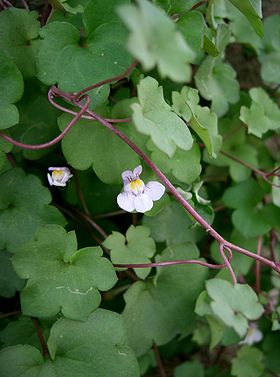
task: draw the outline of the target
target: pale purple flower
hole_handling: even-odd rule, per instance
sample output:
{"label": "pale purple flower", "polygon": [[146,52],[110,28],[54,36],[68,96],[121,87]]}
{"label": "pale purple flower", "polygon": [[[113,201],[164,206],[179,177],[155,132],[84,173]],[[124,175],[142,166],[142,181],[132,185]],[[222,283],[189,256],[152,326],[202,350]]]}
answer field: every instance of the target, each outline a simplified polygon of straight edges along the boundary
{"label": "pale purple flower", "polygon": [[137,211],[143,213],[150,210],[153,206],[153,201],[159,200],[163,195],[165,191],[165,187],[161,183],[154,181],[150,181],[145,185],[144,183],[139,177],[142,171],[142,166],[140,165],[133,170],[133,172],[128,170],[122,173],[123,187],[123,191],[118,195],[117,200],[119,207],[129,212]]}
{"label": "pale purple flower", "polygon": [[47,176],[49,184],[52,186],[55,185],[53,186],[65,187],[69,179],[73,176],[70,171],[67,167],[49,167],[48,170],[52,173],[47,173]]}
{"label": "pale purple flower", "polygon": [[249,326],[245,339],[240,342],[239,343],[239,344],[246,345],[252,345],[259,342],[263,339],[263,334],[259,329],[256,323],[249,323]]}

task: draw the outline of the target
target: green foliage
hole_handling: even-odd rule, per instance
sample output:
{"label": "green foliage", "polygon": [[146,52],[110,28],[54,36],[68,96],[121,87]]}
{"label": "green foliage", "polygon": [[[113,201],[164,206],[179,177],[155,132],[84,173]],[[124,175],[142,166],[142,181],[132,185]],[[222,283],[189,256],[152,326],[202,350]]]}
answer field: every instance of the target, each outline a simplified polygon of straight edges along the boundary
{"label": "green foliage", "polygon": [[[178,377],[273,377],[279,374],[280,281],[277,269],[280,256],[280,154],[279,149],[280,19],[275,2],[256,0],[51,0],[46,8],[41,2],[30,1],[26,10],[24,1],[8,2],[0,1],[0,372],[0,377],[112,377],[142,377],[155,375],[160,353],[162,364],[160,374]],[[153,208],[145,213],[128,213],[121,207],[120,192],[123,203],[138,202],[148,209],[154,200]],[[89,107],[60,141],[56,140],[88,100]],[[231,272],[220,253],[222,245],[231,265]],[[164,183],[165,193],[157,185],[153,181]],[[135,264],[148,265],[140,269]]]}
{"label": "green foliage", "polygon": [[49,205],[51,198],[49,190],[41,184],[40,180],[35,175],[26,175],[21,169],[17,168],[8,171],[0,175],[0,248],[12,252],[27,241],[31,239],[38,227],[44,224],[56,224],[65,225],[65,220],[59,211],[54,207]]}
{"label": "green foliage", "polygon": [[[151,259],[154,255],[156,251],[155,244],[154,240],[150,237],[150,230],[143,226],[134,227],[132,224],[127,231],[125,238],[120,232],[115,232],[107,238],[103,244],[111,250],[111,259],[113,263],[150,263]],[[135,272],[138,277],[145,279],[149,275],[151,268],[144,268],[142,269],[135,269]]]}
{"label": "green foliage", "polygon": [[129,37],[127,46],[132,55],[142,63],[145,70],[150,70],[156,66],[163,77],[168,77],[176,82],[185,82],[190,80],[191,74],[190,66],[187,63],[193,62],[194,54],[191,48],[184,39],[180,32],[176,28],[175,24],[167,17],[163,11],[156,7],[146,0],[138,0],[138,7],[131,5],[123,6],[119,8],[118,13],[128,28],[131,32]]}
{"label": "green foliage", "polygon": [[99,247],[91,248],[84,248],[77,251],[77,243],[75,235],[72,231],[68,233],[61,227],[54,225],[50,225],[39,229],[36,233],[32,241],[26,243],[24,247],[18,249],[16,254],[12,259],[13,265],[17,273],[21,278],[28,279],[26,287],[21,291],[21,300],[22,310],[24,314],[41,318],[46,318],[54,316],[60,312],[67,318],[79,320],[85,320],[91,312],[98,308],[101,298],[98,290],[104,291],[109,289],[115,284],[117,279],[113,268],[108,260],[102,257],[102,251]]}
{"label": "green foliage", "polygon": [[237,352],[237,356],[233,359],[231,372],[233,376],[242,377],[258,377],[263,375],[264,368],[263,361],[263,353],[259,349],[252,347],[244,346]]}
{"label": "green foliage", "polygon": [[192,147],[193,139],[189,130],[185,123],[173,112],[171,107],[164,100],[162,87],[159,87],[157,81],[151,77],[147,77],[139,83],[138,88],[139,103],[132,104],[131,107],[133,111],[132,117],[138,131],[146,135],[150,135],[151,139],[156,146],[170,157],[173,156],[177,147],[188,151]]}
{"label": "green foliage", "polygon": [[[124,295],[126,306],[122,315],[125,321],[130,343],[137,356],[144,354],[152,345],[153,342],[159,345],[164,344],[170,340],[176,335],[181,334],[185,335],[189,333],[193,324],[194,318],[194,307],[195,299],[202,289],[203,283],[207,276],[206,270],[199,266],[175,266],[163,269],[158,269],[156,276],[152,281],[140,282],[135,283]],[[197,248],[192,243],[166,248],[162,255],[157,257],[156,261],[165,261],[177,259],[191,259],[198,258],[199,254]]]}
{"label": "green foliage", "polygon": [[28,345],[19,345],[3,349],[0,353],[1,366],[0,377],[5,376],[18,377],[23,374],[30,377],[35,375],[41,377],[58,375],[62,377],[73,377],[79,375],[90,377],[94,373],[95,376],[109,376],[110,374],[119,377],[124,376],[123,371],[126,377],[135,377],[139,376],[138,366],[134,355],[130,347],[128,346],[121,317],[117,314],[103,309],[98,309],[84,322],[75,321],[63,318],[59,320],[52,326],[48,342],[48,347],[50,352],[51,360],[44,360],[38,349]]}
{"label": "green foliage", "polygon": [[240,118],[248,127],[248,132],[260,138],[261,138],[263,134],[270,130],[278,130],[279,128],[280,110],[276,103],[272,100],[270,98],[266,92],[261,88],[254,88],[249,91],[250,96],[252,100],[251,108],[249,108],[242,106],[240,113]]}

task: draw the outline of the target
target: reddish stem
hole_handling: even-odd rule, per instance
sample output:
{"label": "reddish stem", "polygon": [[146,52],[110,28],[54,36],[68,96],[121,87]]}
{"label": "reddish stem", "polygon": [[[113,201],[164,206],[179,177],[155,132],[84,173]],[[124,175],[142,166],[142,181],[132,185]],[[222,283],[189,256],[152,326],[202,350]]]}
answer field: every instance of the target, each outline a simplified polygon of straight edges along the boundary
{"label": "reddish stem", "polygon": [[222,244],[220,244],[219,249],[221,255],[230,274],[232,278],[234,286],[236,283],[237,285],[237,280],[234,272],[230,263],[230,262],[225,255],[224,250],[225,249],[231,252],[229,248]]}
{"label": "reddish stem", "polygon": [[0,136],[4,138],[7,141],[14,145],[24,149],[33,150],[37,150],[46,149],[56,144],[63,139],[63,138],[70,130],[81,117],[87,110],[89,106],[90,102],[90,101],[89,97],[88,97],[85,104],[81,106],[81,109],[69,123],[62,133],[52,140],[46,143],[34,145],[27,144],[17,141],[5,134],[1,132],[0,131]]}
{"label": "reddish stem", "polygon": [[161,357],[160,353],[156,344],[154,342],[153,347],[153,351],[155,355],[159,372],[160,376],[161,377],[167,377]]}
{"label": "reddish stem", "polygon": [[48,348],[44,338],[42,332],[38,319],[34,317],[31,317],[35,326],[36,330],[39,340],[41,348],[41,351],[44,358],[46,359],[50,357]]}

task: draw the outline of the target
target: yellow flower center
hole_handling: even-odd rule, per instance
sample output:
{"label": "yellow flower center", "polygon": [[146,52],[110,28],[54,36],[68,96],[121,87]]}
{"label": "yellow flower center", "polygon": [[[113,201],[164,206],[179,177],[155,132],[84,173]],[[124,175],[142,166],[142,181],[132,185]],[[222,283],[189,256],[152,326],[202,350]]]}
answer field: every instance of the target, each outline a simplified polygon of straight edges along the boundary
{"label": "yellow flower center", "polygon": [[52,173],[52,177],[55,179],[59,179],[63,177],[64,172],[61,170],[54,170]]}
{"label": "yellow flower center", "polygon": [[144,184],[142,180],[138,179],[136,180],[135,180],[129,183],[130,187],[130,188],[133,192],[138,191],[142,191],[144,188]]}

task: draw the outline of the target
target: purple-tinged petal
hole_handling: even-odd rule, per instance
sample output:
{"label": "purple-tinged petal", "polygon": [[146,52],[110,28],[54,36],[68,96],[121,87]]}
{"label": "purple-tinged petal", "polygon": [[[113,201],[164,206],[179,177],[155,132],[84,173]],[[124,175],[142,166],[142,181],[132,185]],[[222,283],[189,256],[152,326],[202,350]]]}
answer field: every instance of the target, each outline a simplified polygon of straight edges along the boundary
{"label": "purple-tinged petal", "polygon": [[123,185],[126,185],[133,180],[133,172],[129,170],[127,170],[123,172],[122,175]]}
{"label": "purple-tinged petal", "polygon": [[142,166],[140,165],[138,166],[133,170],[134,180],[138,179],[142,172]]}
{"label": "purple-tinged petal", "polygon": [[134,204],[134,200],[135,196],[130,192],[121,192],[117,197],[117,202],[120,208],[124,209],[125,211],[132,212],[135,208]]}
{"label": "purple-tinged petal", "polygon": [[142,213],[149,211],[153,206],[153,202],[151,198],[147,195],[144,193],[137,196],[135,196],[134,203],[136,211]]}
{"label": "purple-tinged petal", "polygon": [[165,187],[160,183],[155,181],[151,181],[147,183],[145,187],[145,194],[146,194],[154,201],[159,200],[163,195],[165,191]]}

